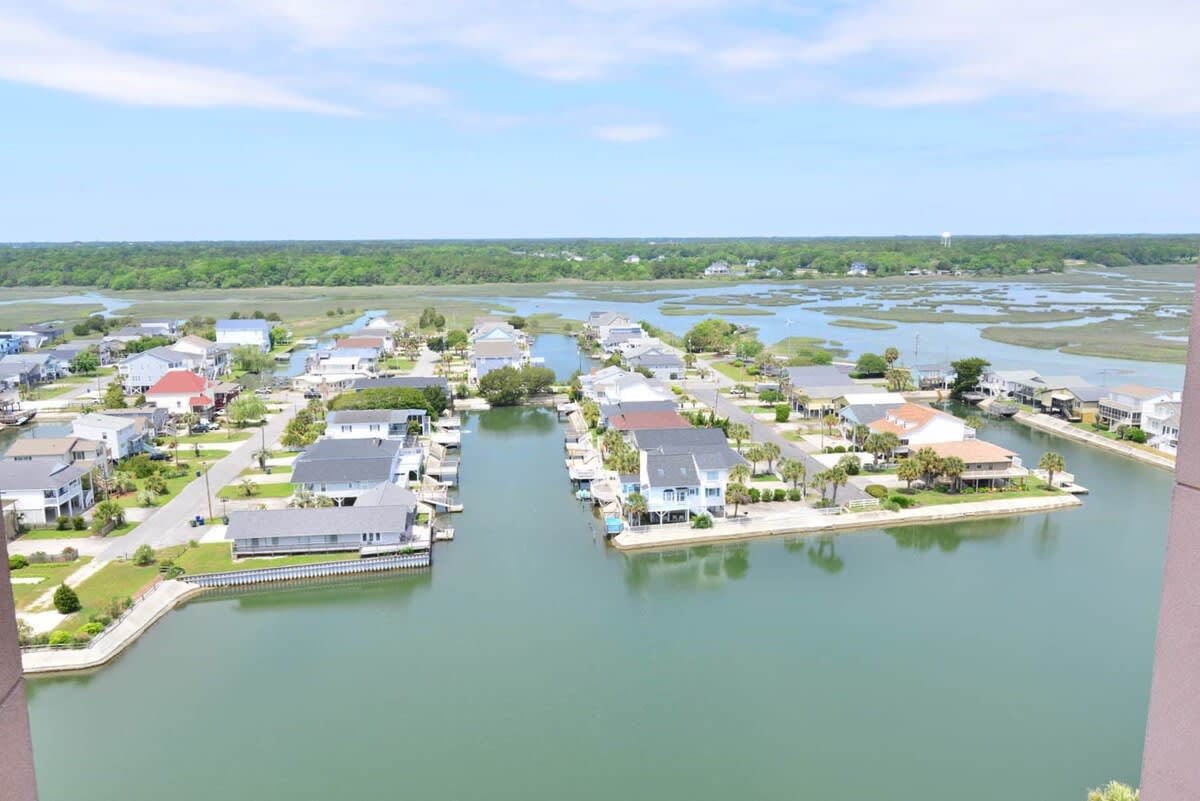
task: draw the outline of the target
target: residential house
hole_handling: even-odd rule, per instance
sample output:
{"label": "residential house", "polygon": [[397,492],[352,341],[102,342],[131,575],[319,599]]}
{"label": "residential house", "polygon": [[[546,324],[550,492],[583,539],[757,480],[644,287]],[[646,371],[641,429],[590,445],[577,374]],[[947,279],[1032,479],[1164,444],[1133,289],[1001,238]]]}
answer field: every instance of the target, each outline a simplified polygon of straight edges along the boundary
{"label": "residential house", "polygon": [[82,479],[86,472],[82,467],[51,460],[19,461],[7,459],[0,461],[0,493],[24,523],[30,525],[43,525],[55,522],[59,517],[81,515],[94,504],[92,490],[83,488]]}
{"label": "residential house", "polygon": [[142,449],[143,435],[139,433],[140,427],[134,419],[99,413],[87,413],[79,416],[72,421],[72,434],[83,439],[103,442],[108,456],[112,460],[122,460]]}
{"label": "residential house", "polygon": [[209,379],[215,379],[229,371],[230,363],[230,348],[195,335],[188,335],[180,338],[171,345],[171,351],[185,355],[188,369]]}
{"label": "residential house", "polygon": [[177,319],[169,318],[149,318],[138,321],[137,326],[149,336],[162,336],[174,339],[179,336],[179,328],[181,321]]}
{"label": "residential house", "polygon": [[1142,426],[1148,437],[1147,441],[1151,446],[1170,454],[1176,454],[1178,445],[1182,403],[1177,401],[1164,401],[1154,404],[1153,409],[1143,413]]}
{"label": "residential house", "polygon": [[147,402],[168,411],[171,415],[176,416],[190,412],[205,417],[209,416],[217,409],[213,390],[214,383],[203,377],[186,370],[174,370],[168,372],[144,393]]}
{"label": "residential house", "polygon": [[292,482],[312,493],[328,496],[341,506],[353,506],[359,496],[385,482],[400,484],[412,478],[403,465],[406,442],[379,438],[325,438],[317,441],[297,457],[293,465]]}
{"label": "residential house", "polygon": [[144,433],[146,437],[150,438],[165,431],[170,418],[169,410],[151,405],[141,406],[119,409],[109,409],[104,411],[103,415],[134,420],[136,424],[140,424],[139,434]]}
{"label": "residential house", "polygon": [[784,377],[793,410],[803,416],[810,418],[821,418],[838,412],[846,403],[843,399],[847,396],[856,396],[866,394],[886,394],[885,389],[866,383],[858,383],[849,377],[847,369],[830,365],[785,368]]}
{"label": "residential house", "polygon": [[16,354],[10,354],[0,357],[0,365],[24,365],[32,369],[32,374],[36,375],[38,381],[50,381],[69,374],[69,363],[60,359],[52,351],[41,351],[37,352],[23,352]]}
{"label": "residential house", "polygon": [[632,442],[640,453],[638,483],[623,483],[622,494],[626,499],[635,491],[646,497],[652,522],[661,523],[685,521],[695,514],[706,513],[721,516],[725,515],[725,494],[729,471],[734,465],[745,464],[745,460],[730,447],[722,431],[715,428],[662,428],[631,431]]}
{"label": "residential house", "polygon": [[852,439],[857,426],[867,426],[876,421],[885,418],[888,412],[904,405],[908,401],[899,393],[855,393],[841,398],[846,404],[838,412],[841,421],[840,425],[846,438]]}
{"label": "residential house", "polygon": [[383,316],[371,317],[364,326],[363,333],[372,333],[376,335],[383,336],[393,337],[404,330],[404,323],[393,321]]}
{"label": "residential house", "polygon": [[898,453],[915,450],[928,445],[974,438],[976,432],[957,417],[929,407],[910,402],[887,410],[883,417],[868,424],[868,428],[873,432],[891,432],[902,441]]}
{"label": "residential house", "polygon": [[642,352],[635,356],[630,356],[626,360],[631,369],[643,368],[649,371],[653,378],[660,380],[675,380],[684,377],[685,365],[681,358],[673,352],[658,348],[653,348]]}
{"label": "residential house", "polygon": [[1031,405],[1033,401],[1033,395],[1036,390],[1035,380],[1040,377],[1039,372],[1032,370],[988,370],[981,375],[980,390],[990,396],[1001,398],[1012,398]]}
{"label": "residential house", "polygon": [[354,506],[342,508],[295,508],[264,510],[236,511],[231,514],[225,537],[231,543],[234,557],[260,555],[341,552],[357,552],[364,556],[412,550],[428,550],[430,546],[429,527],[415,527],[417,499],[411,491],[385,482],[361,494]]}
{"label": "residential house", "polygon": [[46,344],[46,337],[41,333],[29,328],[24,329],[19,329],[0,331],[0,337],[17,340],[18,347],[16,352],[36,350]]}
{"label": "residential house", "polygon": [[65,464],[75,464],[86,469],[103,462],[107,461],[107,452],[104,443],[75,436],[64,437],[24,438],[15,441],[4,455],[6,459],[18,461],[48,460]]}
{"label": "residential house", "polygon": [[349,387],[352,391],[361,391],[369,389],[394,388],[403,388],[424,389],[428,387],[440,387],[447,397],[450,398],[450,387],[448,379],[444,377],[426,376],[387,376],[385,377],[366,377],[355,380]]}
{"label": "residential house", "polygon": [[704,273],[705,277],[722,276],[726,276],[730,274],[730,268],[727,262],[723,261],[715,261],[705,268]]}
{"label": "residential house", "polygon": [[430,422],[428,412],[423,409],[373,409],[369,410],[341,410],[329,412],[326,416],[327,423],[325,436],[333,438],[383,438],[393,440],[405,440],[412,436],[428,436],[430,432]]}
{"label": "residential house", "polygon": [[1090,384],[1078,376],[1039,376],[1032,381],[1040,382],[1044,388],[1034,393],[1034,406],[1040,412],[1061,417],[1072,422],[1093,422],[1098,414],[1099,401],[1106,391],[1101,387]]}
{"label": "residential house", "polygon": [[856,277],[864,277],[869,275],[869,268],[866,262],[856,261],[851,264],[847,272],[848,275]]}
{"label": "residential house", "polygon": [[0,355],[14,354],[19,353],[22,349],[22,338],[11,333],[0,333]]}
{"label": "residential house", "polygon": [[638,255],[634,254],[630,254],[624,258],[623,263],[628,264],[636,264],[640,263],[641,259]]}
{"label": "residential house", "polygon": [[652,400],[650,401],[631,401],[616,403],[604,403],[598,404],[600,413],[598,424],[601,428],[607,427],[608,421],[617,416],[651,412],[675,412],[678,405],[674,400]]}
{"label": "residential house", "polygon": [[672,409],[660,411],[633,411],[613,416],[607,420],[607,427],[623,432],[630,432],[643,429],[666,429],[691,428],[691,424],[676,411]]}
{"label": "residential house", "polygon": [[369,376],[377,371],[378,353],[372,349],[334,349],[318,351],[308,360],[306,371],[313,376],[335,377],[339,380]]}
{"label": "residential house", "polygon": [[527,354],[516,341],[505,339],[494,339],[479,338],[472,345],[469,360],[469,379],[475,382],[481,380],[488,372],[505,367],[510,367],[519,369],[527,363]]}
{"label": "residential house", "polygon": [[1177,403],[1182,401],[1182,393],[1175,391],[1132,383],[1126,383],[1113,388],[1099,400],[1097,420],[1112,429],[1126,426],[1143,427],[1143,418],[1153,413],[1158,404],[1167,403]]}
{"label": "residential house", "polygon": [[65,325],[61,323],[39,323],[30,326],[30,329],[40,334],[43,339],[39,347],[64,339],[66,331]]}
{"label": "residential house", "polygon": [[926,446],[933,450],[940,459],[955,457],[960,458],[966,467],[959,479],[966,485],[976,487],[985,486],[996,488],[1007,486],[1013,479],[1022,479],[1027,476],[1029,471],[1023,467],[1020,457],[1010,450],[986,441],[974,439],[933,443]]}
{"label": "residential house", "polygon": [[216,321],[216,342],[230,347],[245,346],[255,347],[264,353],[270,351],[272,345],[271,338],[271,323],[262,319],[225,319]]}
{"label": "residential house", "polygon": [[601,404],[622,404],[630,402],[673,400],[673,394],[661,384],[637,373],[631,373],[614,367],[603,369],[593,374],[581,377],[581,386],[584,396]]}
{"label": "residential house", "polygon": [[350,336],[339,339],[336,343],[336,349],[369,349],[375,351],[378,357],[393,350],[393,342],[390,336],[378,335],[367,332],[358,332]]}
{"label": "residential house", "polygon": [[198,363],[197,357],[165,346],[160,346],[128,356],[117,365],[117,371],[126,394],[144,393],[172,371],[189,371],[193,363]]}
{"label": "residential house", "polygon": [[41,365],[14,359],[12,355],[6,355],[0,358],[0,386],[13,387],[23,386],[28,387],[41,382],[43,378]]}

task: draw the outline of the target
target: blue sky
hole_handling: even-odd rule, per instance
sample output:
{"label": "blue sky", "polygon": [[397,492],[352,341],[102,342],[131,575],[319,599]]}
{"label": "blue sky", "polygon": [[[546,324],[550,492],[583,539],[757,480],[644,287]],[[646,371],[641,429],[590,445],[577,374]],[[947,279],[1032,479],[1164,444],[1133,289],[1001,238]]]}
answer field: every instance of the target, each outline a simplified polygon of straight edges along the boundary
{"label": "blue sky", "polygon": [[562,3],[511,0],[48,0],[11,4],[0,0],[0,152],[5,153],[0,240],[296,239],[573,236],[787,236],[970,233],[1188,232],[1198,230],[1200,171],[1200,4],[1178,0],[1068,2],[1063,0],[868,0],[811,4],[772,0],[580,0]]}

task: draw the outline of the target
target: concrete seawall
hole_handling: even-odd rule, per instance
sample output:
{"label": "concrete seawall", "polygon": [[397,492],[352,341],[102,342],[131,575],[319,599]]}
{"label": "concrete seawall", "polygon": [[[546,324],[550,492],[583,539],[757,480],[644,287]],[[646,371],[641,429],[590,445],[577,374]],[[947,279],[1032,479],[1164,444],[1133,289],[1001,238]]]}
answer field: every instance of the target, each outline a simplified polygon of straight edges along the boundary
{"label": "concrete seawall", "polygon": [[693,529],[684,525],[656,527],[637,531],[624,531],[612,539],[613,547],[624,551],[719,543],[766,537],[801,534],[818,535],[850,530],[958,522],[962,520],[1047,512],[1077,507],[1083,503],[1078,497],[1065,495],[1036,498],[1002,499],[924,507],[893,512],[884,510],[833,515],[822,515],[812,510],[745,518],[738,521],[717,521],[711,529]]}
{"label": "concrete seawall", "polygon": [[1064,421],[1042,414],[1032,414],[1022,411],[1015,414],[1014,419],[1039,430],[1089,445],[1157,467],[1174,472],[1176,461],[1165,454],[1160,455],[1134,445],[1109,439],[1098,434],[1077,428]]}

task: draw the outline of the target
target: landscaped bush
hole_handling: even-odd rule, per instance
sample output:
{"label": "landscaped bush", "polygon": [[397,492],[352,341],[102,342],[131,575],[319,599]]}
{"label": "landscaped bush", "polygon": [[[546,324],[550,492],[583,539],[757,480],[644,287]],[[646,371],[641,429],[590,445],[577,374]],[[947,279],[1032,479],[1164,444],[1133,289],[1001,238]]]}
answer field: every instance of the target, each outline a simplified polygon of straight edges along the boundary
{"label": "landscaped bush", "polygon": [[87,622],[76,631],[84,633],[89,637],[93,637],[103,631],[105,627],[97,622]]}
{"label": "landscaped bush", "polygon": [[55,592],[53,596],[53,603],[57,611],[61,614],[70,614],[78,611],[83,607],[75,591],[69,586],[65,584],[61,584]]}
{"label": "landscaped bush", "polygon": [[864,489],[865,492],[872,497],[878,499],[883,499],[887,497],[889,493],[888,489],[884,485],[878,484],[869,484]]}
{"label": "landscaped bush", "polygon": [[901,510],[901,506],[893,500],[888,499],[881,504],[881,508],[888,511],[898,512]]}
{"label": "landscaped bush", "polygon": [[914,505],[916,503],[916,499],[899,493],[896,493],[889,496],[889,501],[901,508],[908,508]]}
{"label": "landscaped bush", "polygon": [[131,472],[138,478],[144,479],[157,470],[157,465],[145,454],[138,454],[131,457],[121,464],[123,471]]}
{"label": "landscaped bush", "polygon": [[756,503],[760,502],[762,493],[758,487],[751,487],[748,491],[750,498],[750,503]]}
{"label": "landscaped bush", "polygon": [[73,530],[81,531],[86,529],[87,525],[87,522],[82,515],[76,515],[71,518],[71,522]]}
{"label": "landscaped bush", "polygon": [[140,566],[148,566],[154,562],[155,558],[153,549],[148,544],[142,544],[134,551],[132,559],[135,565]]}
{"label": "landscaped bush", "polygon": [[113,618],[107,614],[101,613],[97,613],[90,616],[89,621],[91,623],[95,623],[104,628],[111,624]]}
{"label": "landscaped bush", "polygon": [[802,494],[798,488],[794,488],[787,491],[787,500],[795,502],[802,500]]}
{"label": "landscaped bush", "polygon": [[9,570],[12,571],[23,569],[29,565],[29,561],[25,556],[18,554],[13,554],[9,556],[8,561]]}
{"label": "landscaped bush", "polygon": [[49,635],[48,643],[53,646],[65,645],[73,642],[73,637],[70,632],[62,631],[54,631]]}
{"label": "landscaped bush", "polygon": [[777,502],[781,502],[787,500],[787,490],[782,488],[776,488],[773,493],[773,500]]}
{"label": "landscaped bush", "polygon": [[785,403],[780,403],[775,406],[775,421],[779,423],[787,422],[790,416],[791,410],[789,405]]}
{"label": "landscaped bush", "polygon": [[1139,444],[1143,444],[1147,441],[1147,437],[1145,431],[1139,428],[1130,427],[1123,432],[1125,438],[1132,442]]}
{"label": "landscaped bush", "polygon": [[703,513],[692,518],[691,527],[695,529],[708,529],[712,527],[713,523],[711,516]]}
{"label": "landscaped bush", "polygon": [[831,452],[834,453],[846,453],[846,447],[840,445],[834,447]]}
{"label": "landscaped bush", "polygon": [[69,516],[58,516],[56,523],[56,529],[60,531],[65,531],[70,529],[71,521]]}
{"label": "landscaped bush", "polygon": [[839,459],[838,466],[843,468],[848,475],[855,476],[860,474],[862,467],[862,461],[858,456],[851,454]]}

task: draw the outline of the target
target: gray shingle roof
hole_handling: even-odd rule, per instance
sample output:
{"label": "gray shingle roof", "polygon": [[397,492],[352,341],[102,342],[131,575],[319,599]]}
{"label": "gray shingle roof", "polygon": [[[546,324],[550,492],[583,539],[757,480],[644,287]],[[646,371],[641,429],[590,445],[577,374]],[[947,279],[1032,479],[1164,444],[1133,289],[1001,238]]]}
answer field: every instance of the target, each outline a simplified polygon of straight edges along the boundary
{"label": "gray shingle roof", "polygon": [[230,521],[225,537],[230,540],[270,537],[285,537],[356,534],[367,532],[404,532],[408,527],[407,522],[411,507],[403,505],[377,506],[356,506],[347,507],[297,508],[270,510],[234,511],[230,516]]}
{"label": "gray shingle roof", "polygon": [[304,484],[326,482],[369,481],[383,482],[391,480],[402,442],[367,438],[369,439],[320,439],[296,459],[292,475],[292,482]]}
{"label": "gray shingle roof", "polygon": [[407,422],[410,416],[428,416],[426,410],[414,409],[393,410],[389,409],[371,410],[343,410],[330,412],[327,416],[327,423],[331,425],[338,424],[370,423],[385,424],[402,424]]}
{"label": "gray shingle roof", "polygon": [[86,471],[73,465],[67,466],[51,460],[15,461],[6,459],[0,461],[0,490],[8,491],[58,489],[81,477]]}
{"label": "gray shingle roof", "polygon": [[650,455],[685,455],[695,458],[696,465],[701,469],[706,470],[727,468],[737,464],[745,463],[744,459],[729,446],[723,432],[715,428],[680,428],[676,429],[645,429],[632,432],[636,446]]}
{"label": "gray shingle roof", "polygon": [[647,464],[646,471],[651,487],[699,486],[699,480],[692,454],[671,454],[649,453],[647,457]]}
{"label": "gray shingle roof", "polygon": [[806,386],[828,386],[843,385],[851,383],[848,379],[849,368],[844,369],[831,365],[816,365],[803,367],[793,367],[785,368],[789,383],[795,388],[802,388]]}

